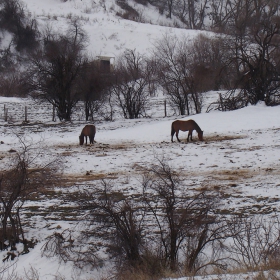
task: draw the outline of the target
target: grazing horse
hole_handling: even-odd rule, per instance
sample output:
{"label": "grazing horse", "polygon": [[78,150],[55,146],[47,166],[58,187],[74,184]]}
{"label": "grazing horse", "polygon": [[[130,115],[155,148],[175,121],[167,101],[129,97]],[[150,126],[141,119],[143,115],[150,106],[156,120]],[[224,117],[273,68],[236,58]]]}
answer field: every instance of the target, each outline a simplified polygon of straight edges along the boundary
{"label": "grazing horse", "polygon": [[80,145],[83,145],[84,143],[84,136],[86,139],[86,146],[87,144],[87,137],[89,137],[90,143],[91,144],[93,144],[96,131],[96,129],[94,125],[86,125],[82,130],[80,137],[79,135]]}
{"label": "grazing horse", "polygon": [[199,140],[203,141],[203,132],[198,125],[194,120],[189,120],[185,121],[179,120],[177,120],[173,122],[171,126],[171,140],[173,143],[173,137],[176,132],[176,135],[177,139],[180,143],[179,137],[178,139],[179,130],[184,131],[189,131],[187,140],[189,143],[189,138],[190,136],[192,142],[192,134],[193,130],[195,130],[197,131]]}

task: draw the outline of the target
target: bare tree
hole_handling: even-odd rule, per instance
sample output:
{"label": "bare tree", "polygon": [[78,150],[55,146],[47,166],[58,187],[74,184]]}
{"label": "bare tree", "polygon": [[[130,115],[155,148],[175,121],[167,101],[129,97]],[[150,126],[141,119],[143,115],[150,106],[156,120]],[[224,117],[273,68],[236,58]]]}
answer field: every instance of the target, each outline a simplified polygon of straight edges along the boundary
{"label": "bare tree", "polygon": [[100,71],[100,67],[97,61],[93,61],[88,62],[83,65],[82,72],[81,76],[82,78],[78,80],[79,87],[82,93],[82,97],[81,98],[84,103],[85,116],[87,122],[91,118],[92,121],[95,113],[103,114],[101,112],[107,97],[107,90],[112,82],[112,74],[110,73],[105,74]]}
{"label": "bare tree", "polygon": [[0,180],[0,199],[2,228],[1,229],[1,249],[7,249],[10,245],[11,249],[15,248],[16,244],[20,242],[24,243],[24,251],[25,253],[29,251],[29,246],[24,234],[23,225],[21,221],[21,212],[24,204],[29,197],[34,193],[39,191],[47,186],[52,184],[57,169],[57,165],[54,165],[54,162],[43,163],[39,163],[38,159],[41,154],[40,150],[36,151],[31,144],[26,143],[25,139],[18,136],[22,148],[18,151],[15,151],[13,158],[12,165],[8,170],[1,173]]}
{"label": "bare tree", "polygon": [[232,52],[231,64],[235,64],[239,78],[236,81],[235,88],[238,93],[245,98],[246,104],[255,104],[259,101],[264,101],[267,106],[276,105],[280,103],[279,89],[280,85],[279,73],[279,69],[280,62],[277,54],[279,53],[279,38],[280,30],[277,22],[264,21],[260,23],[256,23],[250,34],[244,38],[236,37],[234,43],[232,40],[229,47]]}
{"label": "bare tree", "polygon": [[32,59],[32,65],[30,76],[30,83],[34,96],[47,100],[50,103],[56,108],[58,116],[60,120],[70,120],[74,108],[81,97],[82,93],[78,81],[81,77],[83,65],[87,62],[87,57],[83,54],[86,38],[85,34],[80,27],[78,21],[73,21],[66,35],[54,35],[50,33],[47,33],[44,39],[44,45],[42,50],[38,51],[36,55]]}
{"label": "bare tree", "polygon": [[157,41],[155,45],[154,56],[157,60],[158,70],[158,80],[168,98],[170,105],[177,110],[178,110],[180,115],[189,115],[193,113],[201,113],[202,98],[198,87],[199,83],[195,78],[193,74],[193,68],[195,64],[194,57],[190,47],[187,43],[185,38],[179,40],[178,37],[165,35],[160,41]]}
{"label": "bare tree", "polygon": [[168,13],[167,17],[171,19],[172,18],[172,14],[174,7],[174,6],[176,2],[175,0],[166,0],[167,9]]}
{"label": "bare tree", "polygon": [[186,19],[188,23],[189,28],[194,29],[202,29],[204,26],[205,19],[207,15],[207,9],[209,0],[200,1],[190,0],[183,0],[184,6],[186,6],[185,2],[187,2],[186,14],[187,18]]}
{"label": "bare tree", "polygon": [[79,203],[83,210],[87,210],[87,220],[89,224],[89,230],[84,230],[84,236],[87,238],[100,238],[104,241],[102,245],[110,248],[110,255],[120,262],[120,266],[125,263],[129,266],[136,267],[140,264],[142,256],[141,255],[141,249],[143,245],[143,220],[146,212],[140,207],[136,207],[137,203],[130,197],[126,197],[120,193],[113,191],[112,186],[109,181],[101,181],[101,186],[95,186],[95,191],[87,190],[81,192]]}
{"label": "bare tree", "polygon": [[215,31],[219,31],[223,32],[225,29],[225,28],[227,25],[230,15],[230,14],[227,7],[228,7],[229,3],[228,2],[230,1],[218,0],[211,0],[210,3],[211,8],[210,16],[211,22],[211,26]]}
{"label": "bare tree", "polygon": [[234,260],[238,267],[244,266],[248,269],[259,269],[260,266],[268,267],[273,264],[279,262],[280,256],[280,224],[278,216],[274,216],[267,218],[262,215],[254,215],[256,216],[242,217],[236,217],[232,222],[230,228],[233,237],[232,240],[228,246],[228,250],[230,253],[230,259]]}
{"label": "bare tree", "polygon": [[124,117],[131,119],[139,118],[141,116],[145,116],[146,112],[147,104],[149,96],[149,80],[147,79],[146,62],[144,56],[137,54],[135,50],[126,50],[124,54],[120,58],[116,65],[114,73],[115,75],[115,80],[114,80],[110,90],[116,101],[117,106],[121,109]]}
{"label": "bare tree", "polygon": [[154,222],[158,229],[157,233],[162,247],[161,256],[164,266],[168,266],[173,271],[177,270],[179,265],[179,251],[186,253],[186,270],[194,274],[203,267],[211,264],[212,265],[222,266],[224,260],[220,259],[202,260],[201,256],[208,245],[224,240],[227,236],[227,230],[226,223],[219,221],[218,217],[214,215],[213,211],[215,207],[215,200],[213,196],[208,196],[203,192],[192,195],[182,192],[182,179],[167,163],[165,159],[158,160],[158,164],[155,164],[146,169],[146,173],[143,182],[143,189],[146,203],[154,218]]}
{"label": "bare tree", "polygon": [[24,74],[19,71],[13,67],[14,68],[9,68],[9,70],[6,69],[5,72],[7,71],[7,73],[3,73],[0,78],[0,87],[1,95],[3,96],[10,97],[14,96],[25,97],[28,95],[29,90],[27,85],[24,79]]}
{"label": "bare tree", "polygon": [[210,38],[203,35],[199,35],[194,41],[192,46],[193,54],[193,61],[195,62],[193,65],[193,74],[194,80],[198,86],[197,85],[198,92],[206,92],[210,90],[214,90],[225,89],[230,88],[232,81],[234,78],[233,70],[227,65],[228,61],[229,53],[224,38],[217,37],[215,38]]}

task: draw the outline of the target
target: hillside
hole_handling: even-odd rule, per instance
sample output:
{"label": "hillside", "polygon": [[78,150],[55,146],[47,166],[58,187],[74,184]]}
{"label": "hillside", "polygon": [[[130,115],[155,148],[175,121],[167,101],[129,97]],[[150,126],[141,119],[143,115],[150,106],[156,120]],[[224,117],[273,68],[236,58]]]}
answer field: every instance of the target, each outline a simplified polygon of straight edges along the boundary
{"label": "hillside", "polygon": [[186,35],[191,37],[195,36],[198,32],[184,30],[176,28],[169,28],[169,26],[174,26],[174,21],[169,19],[164,15],[160,15],[156,7],[149,5],[146,6],[138,4],[133,1],[128,1],[129,4],[137,10],[142,13],[144,23],[124,19],[117,15],[125,12],[121,7],[117,5],[115,0],[105,0],[100,3],[90,0],[74,0],[68,1],[54,0],[48,1],[38,0],[24,0],[25,5],[31,16],[38,20],[39,26],[39,30],[43,31],[47,26],[56,31],[66,30],[70,20],[75,18],[79,19],[89,38],[88,45],[88,51],[93,57],[98,56],[107,56],[116,57],[126,49],[136,49],[138,52],[146,54],[152,48],[154,41],[166,33],[181,36]]}

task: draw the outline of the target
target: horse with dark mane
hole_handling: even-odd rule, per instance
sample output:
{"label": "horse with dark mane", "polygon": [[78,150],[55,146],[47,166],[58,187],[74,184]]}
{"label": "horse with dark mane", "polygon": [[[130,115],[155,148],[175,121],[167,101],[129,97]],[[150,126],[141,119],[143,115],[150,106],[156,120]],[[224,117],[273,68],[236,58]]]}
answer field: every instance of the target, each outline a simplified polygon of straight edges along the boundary
{"label": "horse with dark mane", "polygon": [[185,121],[181,120],[177,120],[173,122],[171,126],[171,140],[173,143],[173,137],[176,132],[176,135],[177,139],[180,143],[179,137],[178,139],[179,130],[184,131],[189,131],[188,135],[187,140],[189,143],[189,138],[190,136],[192,142],[192,134],[193,130],[195,130],[197,131],[199,140],[203,141],[203,132],[198,125],[194,120],[189,120]]}
{"label": "horse with dark mane", "polygon": [[86,125],[82,130],[80,137],[79,135],[80,145],[83,145],[84,143],[84,137],[86,140],[86,146],[87,144],[87,137],[89,137],[90,144],[93,144],[96,131],[96,129],[94,125]]}

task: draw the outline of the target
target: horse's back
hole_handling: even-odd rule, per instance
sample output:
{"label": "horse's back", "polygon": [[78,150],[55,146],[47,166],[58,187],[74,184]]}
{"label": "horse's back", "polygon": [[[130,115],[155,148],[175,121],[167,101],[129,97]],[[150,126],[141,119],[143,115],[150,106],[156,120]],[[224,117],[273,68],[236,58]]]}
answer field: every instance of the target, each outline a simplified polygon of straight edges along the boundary
{"label": "horse's back", "polygon": [[87,125],[83,128],[82,132],[85,136],[89,136],[94,137],[95,133],[96,133],[96,129],[94,125]]}
{"label": "horse's back", "polygon": [[172,123],[173,128],[176,130],[186,131],[195,129],[196,125],[196,122],[193,120],[185,120],[187,121],[181,120],[177,120]]}

